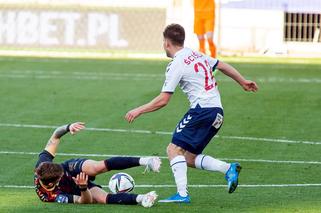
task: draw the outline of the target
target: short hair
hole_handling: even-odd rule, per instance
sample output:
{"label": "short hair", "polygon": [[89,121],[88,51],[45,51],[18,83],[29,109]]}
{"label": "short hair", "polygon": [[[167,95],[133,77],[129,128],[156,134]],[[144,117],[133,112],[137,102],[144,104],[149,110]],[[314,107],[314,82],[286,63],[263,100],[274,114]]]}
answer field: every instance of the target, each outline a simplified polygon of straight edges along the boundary
{"label": "short hair", "polygon": [[169,24],[165,29],[163,33],[164,38],[169,39],[172,43],[174,45],[180,46],[184,46],[185,35],[185,31],[183,27],[181,25],[177,24]]}
{"label": "short hair", "polygon": [[42,162],[36,169],[36,174],[43,184],[47,185],[50,183],[56,183],[63,174],[63,169],[61,165],[59,164],[54,163],[50,162]]}

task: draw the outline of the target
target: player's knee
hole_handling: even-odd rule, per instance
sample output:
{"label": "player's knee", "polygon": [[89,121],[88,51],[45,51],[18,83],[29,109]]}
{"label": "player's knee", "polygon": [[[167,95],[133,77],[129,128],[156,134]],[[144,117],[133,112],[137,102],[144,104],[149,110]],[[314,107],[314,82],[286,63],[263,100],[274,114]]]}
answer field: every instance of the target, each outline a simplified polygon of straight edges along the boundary
{"label": "player's knee", "polygon": [[167,154],[168,156],[172,156],[176,154],[177,152],[176,148],[175,150],[175,145],[171,143],[167,146]]}
{"label": "player's knee", "polygon": [[169,159],[173,159],[175,156],[180,155],[184,155],[184,150],[180,147],[172,143],[170,143],[167,147],[167,154]]}
{"label": "player's knee", "polygon": [[93,169],[96,174],[98,174],[102,173],[106,170],[104,166],[104,165],[97,163],[93,165]]}
{"label": "player's knee", "polygon": [[106,196],[104,195],[95,195],[97,196],[93,196],[93,203],[104,204],[106,204]]}
{"label": "player's knee", "polygon": [[166,152],[168,156],[170,156],[172,152],[170,145],[170,143],[167,147]]}
{"label": "player's knee", "polygon": [[207,41],[209,44],[210,45],[214,45],[214,40],[213,42],[212,38],[208,38]]}
{"label": "player's knee", "polygon": [[188,167],[195,167],[195,157],[187,155],[185,155],[186,162]]}
{"label": "player's knee", "polygon": [[186,159],[187,166],[189,167],[193,167],[194,168],[195,167],[195,163],[191,161],[189,161]]}

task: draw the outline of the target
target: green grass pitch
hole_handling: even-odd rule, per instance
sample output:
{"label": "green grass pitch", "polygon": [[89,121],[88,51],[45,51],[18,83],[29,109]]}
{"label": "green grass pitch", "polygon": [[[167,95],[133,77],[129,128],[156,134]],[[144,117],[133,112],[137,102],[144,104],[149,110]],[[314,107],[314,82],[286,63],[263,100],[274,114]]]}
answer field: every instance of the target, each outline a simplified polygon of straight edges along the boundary
{"label": "green grass pitch", "polygon": [[[226,188],[221,186],[226,184],[222,174],[189,169],[188,178],[192,203],[187,205],[165,204],[158,204],[149,210],[139,206],[100,205],[65,205],[42,203],[37,197],[32,187],[34,166],[38,153],[43,149],[53,129],[49,128],[39,128],[45,125],[55,126],[74,121],[84,121],[89,128],[103,128],[107,131],[84,131],[75,136],[64,136],[58,152],[65,153],[110,155],[151,155],[166,156],[166,147],[171,139],[170,133],[188,108],[188,101],[178,87],[168,106],[156,112],[144,115],[131,124],[125,123],[124,116],[127,111],[150,100],[159,93],[163,83],[167,61],[157,60],[79,60],[22,58],[0,58],[0,184],[0,212],[197,212],[321,212],[321,65],[318,60],[288,59],[228,59],[246,78],[256,80],[261,90],[255,94],[245,92],[235,83],[219,72],[216,76],[224,105],[225,119],[224,124],[217,137],[209,144],[204,153],[229,161],[239,160],[243,168],[240,177],[240,187],[232,194],[228,194]],[[174,193],[176,189],[170,185],[175,184],[167,161],[164,157],[160,174],[142,174],[143,168],[133,168],[125,171],[133,176],[138,186],[134,192],[141,193],[156,190],[161,199]],[[106,185],[113,172],[98,176],[96,183]],[[75,156],[58,155],[55,160],[59,162]],[[40,125],[36,128],[9,126],[13,124],[22,125]],[[105,129],[116,129],[125,131],[109,131]],[[156,188],[142,185],[158,185]],[[197,185],[208,185],[208,187],[197,187]],[[147,130],[139,133],[135,130]],[[96,156],[91,159],[103,159]],[[167,133],[161,135],[159,131]],[[28,188],[14,188],[24,186]]]}

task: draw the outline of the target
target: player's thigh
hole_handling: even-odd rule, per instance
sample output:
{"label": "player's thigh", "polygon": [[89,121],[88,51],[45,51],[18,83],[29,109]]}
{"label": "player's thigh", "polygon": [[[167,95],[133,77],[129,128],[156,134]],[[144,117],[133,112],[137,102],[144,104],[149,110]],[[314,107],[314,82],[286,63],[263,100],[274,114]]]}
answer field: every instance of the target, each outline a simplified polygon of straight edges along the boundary
{"label": "player's thigh", "polygon": [[82,165],[82,171],[86,173],[87,175],[91,176],[95,176],[99,174],[107,171],[104,161],[86,160]]}
{"label": "player's thigh", "polygon": [[107,192],[102,189],[98,187],[94,187],[90,189],[89,189],[92,195],[93,201],[95,203],[105,204],[106,202],[106,198],[108,194]]}

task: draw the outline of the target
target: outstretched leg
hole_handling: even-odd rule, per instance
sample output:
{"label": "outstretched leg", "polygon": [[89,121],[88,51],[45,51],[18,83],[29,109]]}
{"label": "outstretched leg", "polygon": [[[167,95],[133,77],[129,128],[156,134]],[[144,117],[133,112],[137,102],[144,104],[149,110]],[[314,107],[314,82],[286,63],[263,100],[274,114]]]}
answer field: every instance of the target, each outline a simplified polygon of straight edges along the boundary
{"label": "outstretched leg", "polygon": [[86,173],[87,175],[91,176],[95,176],[102,173],[112,170],[121,170],[138,166],[145,166],[151,170],[155,172],[159,172],[160,167],[161,163],[159,157],[115,157],[100,161],[91,160],[87,160],[83,163],[82,167],[82,171]]}

